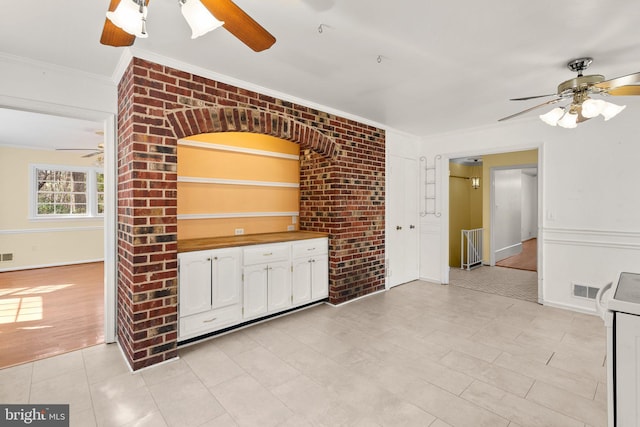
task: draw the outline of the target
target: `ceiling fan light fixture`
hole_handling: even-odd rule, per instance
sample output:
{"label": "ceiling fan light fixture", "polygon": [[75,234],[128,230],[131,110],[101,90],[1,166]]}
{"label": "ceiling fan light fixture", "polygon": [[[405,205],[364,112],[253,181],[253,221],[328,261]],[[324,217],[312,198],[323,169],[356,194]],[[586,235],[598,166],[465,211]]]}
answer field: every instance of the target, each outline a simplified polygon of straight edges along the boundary
{"label": "ceiling fan light fixture", "polygon": [[107,18],[115,25],[130,34],[140,38],[147,38],[146,25],[147,8],[143,0],[121,0],[120,2],[114,11],[106,13]]}
{"label": "ceiling fan light fixture", "polygon": [[201,2],[200,0],[180,0],[181,12],[184,18],[192,30],[192,34],[191,38],[194,39],[203,35],[222,26],[224,22],[220,21],[213,16]]}
{"label": "ceiling fan light fixture", "polygon": [[598,99],[593,99],[589,98],[582,103],[582,107],[581,114],[586,118],[593,118],[601,114],[605,107],[606,102],[602,100]]}
{"label": "ceiling fan light fixture", "polygon": [[604,103],[603,109],[600,113],[604,118],[605,122],[614,117],[627,107],[625,106],[627,105],[621,105],[623,106],[618,105],[608,102],[603,101]]}
{"label": "ceiling fan light fixture", "polygon": [[578,114],[573,112],[568,112],[564,114],[564,115],[559,121],[558,119],[557,125],[564,128],[576,128],[577,124]]}
{"label": "ceiling fan light fixture", "polygon": [[559,120],[561,119],[565,112],[563,108],[557,107],[544,114],[539,116],[542,121],[552,126],[556,126]]}

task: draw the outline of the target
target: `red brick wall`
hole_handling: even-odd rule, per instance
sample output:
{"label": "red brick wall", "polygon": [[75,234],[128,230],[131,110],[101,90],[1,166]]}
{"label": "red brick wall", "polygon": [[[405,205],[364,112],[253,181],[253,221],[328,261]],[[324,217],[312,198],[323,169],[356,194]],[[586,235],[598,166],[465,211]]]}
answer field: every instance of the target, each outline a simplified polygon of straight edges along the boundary
{"label": "red brick wall", "polygon": [[179,138],[205,132],[242,131],[268,134],[299,143],[301,147],[300,229],[330,233],[330,302],[340,303],[384,288],[385,138],[383,130],[330,114],[140,59],[134,57],[119,85],[118,152],[118,338],[134,370],[176,357],[177,305],[176,143]]}

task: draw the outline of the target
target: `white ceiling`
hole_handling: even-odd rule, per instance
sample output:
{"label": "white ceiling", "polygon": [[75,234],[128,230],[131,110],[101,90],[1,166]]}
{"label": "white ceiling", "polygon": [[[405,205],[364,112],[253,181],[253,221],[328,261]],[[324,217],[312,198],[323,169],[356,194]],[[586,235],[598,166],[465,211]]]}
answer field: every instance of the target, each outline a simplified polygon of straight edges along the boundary
{"label": "white ceiling", "polygon": [[[469,0],[426,1],[422,0],[234,0],[277,38],[276,44],[265,52],[255,53],[222,28],[195,40],[190,40],[190,32],[180,13],[177,0],[151,0],[147,22],[149,38],[135,40],[135,49],[171,58],[385,125],[418,136],[447,132],[462,128],[492,125],[500,118],[537,104],[542,100],[513,102],[509,98],[554,93],[559,82],[576,76],[564,66],[570,59],[589,55],[595,60],[588,72],[602,74],[609,78],[640,71],[640,3],[634,0],[485,0],[480,2]],[[99,45],[99,40],[109,0],[66,0],[62,2],[35,0],[0,0],[2,7],[0,22],[0,53],[24,57],[107,76],[113,75],[123,49]],[[531,113],[512,120],[522,120],[535,115]],[[0,117],[3,129],[7,122]]]}

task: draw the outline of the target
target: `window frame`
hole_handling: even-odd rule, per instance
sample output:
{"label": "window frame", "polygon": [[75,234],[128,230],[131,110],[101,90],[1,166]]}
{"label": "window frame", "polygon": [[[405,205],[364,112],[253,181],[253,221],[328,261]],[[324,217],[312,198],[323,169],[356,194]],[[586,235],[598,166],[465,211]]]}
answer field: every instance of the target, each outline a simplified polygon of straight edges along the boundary
{"label": "window frame", "polygon": [[[38,164],[34,163],[29,165],[29,220],[34,221],[61,220],[104,219],[104,187],[102,192],[103,196],[103,213],[98,213],[98,174],[103,174],[103,186],[104,184],[104,172],[102,167],[53,164]],[[80,214],[38,214],[38,170],[49,170],[74,173],[85,173],[87,177],[86,188],[86,194],[87,206],[86,213]]]}

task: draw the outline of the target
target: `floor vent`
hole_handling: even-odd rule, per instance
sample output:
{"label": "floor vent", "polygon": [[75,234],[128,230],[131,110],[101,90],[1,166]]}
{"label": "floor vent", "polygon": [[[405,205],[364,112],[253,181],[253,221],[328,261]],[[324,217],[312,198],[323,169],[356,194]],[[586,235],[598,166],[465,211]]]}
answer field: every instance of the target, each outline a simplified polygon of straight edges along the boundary
{"label": "floor vent", "polygon": [[6,253],[4,254],[0,254],[0,261],[3,262],[8,261],[12,261],[13,259],[13,253]]}
{"label": "floor vent", "polygon": [[572,283],[573,295],[575,297],[583,298],[588,299],[595,299],[599,288],[589,286],[580,284]]}

